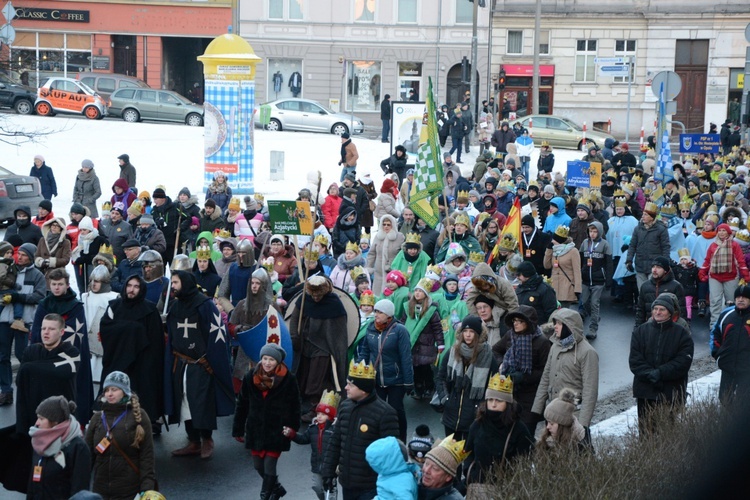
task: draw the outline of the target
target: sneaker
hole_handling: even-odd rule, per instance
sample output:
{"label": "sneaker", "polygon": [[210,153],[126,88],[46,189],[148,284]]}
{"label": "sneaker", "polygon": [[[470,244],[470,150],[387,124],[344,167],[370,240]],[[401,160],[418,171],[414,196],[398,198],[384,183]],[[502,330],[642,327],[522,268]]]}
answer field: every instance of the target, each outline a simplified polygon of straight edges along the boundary
{"label": "sneaker", "polygon": [[705,317],[706,313],[706,304],[704,301],[700,301],[698,307],[698,316],[701,317]]}
{"label": "sneaker", "polygon": [[30,332],[29,331],[22,319],[19,318],[14,320],[12,324],[11,323],[10,328],[16,330],[26,333]]}

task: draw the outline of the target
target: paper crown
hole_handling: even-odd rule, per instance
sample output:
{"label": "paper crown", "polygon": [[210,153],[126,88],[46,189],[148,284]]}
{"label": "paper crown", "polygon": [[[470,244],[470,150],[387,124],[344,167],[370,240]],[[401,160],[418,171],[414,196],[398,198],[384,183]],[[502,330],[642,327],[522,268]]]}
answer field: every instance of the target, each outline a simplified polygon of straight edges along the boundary
{"label": "paper crown", "polygon": [[405,244],[416,244],[421,245],[421,238],[419,234],[411,232],[406,235],[405,240]]}
{"label": "paper crown", "polygon": [[376,374],[376,370],[372,364],[365,364],[364,360],[360,361],[361,362],[355,364],[354,360],[351,360],[349,367],[348,377],[351,378],[366,379],[375,380]]}
{"label": "paper crown", "polygon": [[[686,248],[682,248],[678,250],[678,255],[679,259],[685,258],[689,259],[691,258],[689,250]],[[748,236],[750,236],[750,233],[748,233]]]}
{"label": "paper crown", "polygon": [[[341,397],[337,392],[333,391],[324,390],[320,400],[319,405],[323,405],[329,407],[335,411],[340,403]],[[329,413],[324,409],[323,413]]]}
{"label": "paper crown", "polygon": [[670,216],[675,216],[677,213],[677,208],[673,205],[664,205],[661,207],[660,214],[663,216],[672,217]]}
{"label": "paper crown", "polygon": [[110,201],[105,201],[102,206],[102,209],[106,211],[111,211],[112,205]]}
{"label": "paper crown", "polygon": [[550,145],[548,141],[547,140],[543,140],[541,143],[541,147],[548,147]]}
{"label": "paper crown", "polygon": [[345,249],[345,251],[350,251],[350,250],[358,254],[360,253],[360,248],[358,243],[356,242],[347,242]]}
{"label": "paper crown", "polygon": [[370,306],[374,306],[376,301],[373,292],[370,290],[365,290],[360,296],[359,303],[360,301],[360,306],[365,305]]}
{"label": "paper crown", "polygon": [[112,246],[106,244],[102,244],[99,249],[99,253],[112,255],[113,251]]}
{"label": "paper crown", "polygon": [[738,231],[736,235],[736,238],[746,243],[750,243],[750,233],[747,229],[743,229],[739,231]]}
{"label": "paper crown", "polygon": [[322,246],[327,247],[328,247],[329,243],[329,238],[324,234],[319,234],[315,237],[314,241]]}
{"label": "paper crown", "polygon": [[359,276],[362,276],[367,274],[365,270],[362,266],[355,266],[350,272],[350,276],[352,280],[356,280]]}
{"label": "paper crown", "polygon": [[734,232],[735,230],[735,233],[738,229],[739,231],[740,219],[736,217],[732,217],[728,219],[727,223]]}
{"label": "paper crown", "polygon": [[438,280],[440,280],[440,278],[442,274],[442,269],[439,265],[435,264],[435,265],[428,266],[426,271],[425,276],[431,279]]}
{"label": "paper crown", "polygon": [[642,185],[643,183],[643,177],[640,175],[634,175],[631,180],[631,182],[636,183],[639,185]]}
{"label": "paper crown", "polygon": [[457,194],[456,198],[456,202],[459,203],[464,203],[464,204],[468,203],[469,199],[469,192],[467,191],[459,191]]}
{"label": "paper crown", "polygon": [[511,378],[503,376],[499,373],[495,373],[494,375],[490,377],[488,384],[487,389],[511,395],[513,394],[513,383]]}
{"label": "paper crown", "polygon": [[705,215],[718,215],[718,209],[716,205],[715,204],[711,204],[707,209],[706,208]]}
{"label": "paper crown", "polygon": [[618,189],[614,191],[613,196],[616,198],[624,198],[626,195],[625,191],[622,190],[622,189]]}
{"label": "paper crown", "polygon": [[448,436],[440,443],[439,448],[442,448],[448,451],[455,460],[457,464],[461,463],[467,458],[470,453],[464,450],[465,440],[459,441],[454,440],[454,433]]}
{"label": "paper crown", "polygon": [[319,257],[319,252],[316,250],[312,249],[312,245],[308,245],[305,249],[304,254],[304,260],[311,261],[317,261]]}
{"label": "paper crown", "polygon": [[415,289],[418,288],[425,292],[426,294],[430,293],[434,284],[434,281],[428,278],[421,278],[415,287]]}
{"label": "paper crown", "polygon": [[475,266],[479,263],[484,262],[485,253],[481,252],[475,252],[471,251],[469,255],[469,265],[474,266]]}
{"label": "paper crown", "polygon": [[262,260],[261,263],[262,266],[269,274],[273,272],[274,264],[275,264],[275,260],[273,256],[269,256],[268,258]]}
{"label": "paper crown", "polygon": [[503,189],[507,191],[508,191],[512,190],[515,186],[513,182],[514,181],[509,180],[507,181],[501,181],[497,183],[496,189]]}
{"label": "paper crown", "polygon": [[655,203],[651,202],[647,202],[644,207],[642,211],[652,214],[654,214],[659,212],[659,208]]}
{"label": "paper crown", "polygon": [[644,195],[650,197],[654,190],[650,187],[644,187],[643,190]]}
{"label": "paper crown", "polygon": [[719,218],[717,215],[713,214],[704,218],[704,225],[706,221],[707,222],[711,222],[715,228],[717,226],[719,222]]}
{"label": "paper crown", "polygon": [[635,192],[635,186],[631,183],[624,183],[620,186],[625,195],[628,195],[632,196]]}
{"label": "paper crown", "polygon": [[232,197],[230,200],[229,205],[237,207],[238,210],[240,206],[240,199],[235,197]]}
{"label": "paper crown", "polygon": [[731,191],[725,195],[725,203],[728,202],[734,202],[736,199],[736,193]]}
{"label": "paper crown", "polygon": [[554,234],[559,237],[562,238],[568,238],[570,230],[571,229],[567,226],[561,225],[556,228],[556,229]]}
{"label": "paper crown", "polygon": [[625,198],[623,197],[616,197],[614,203],[615,208],[620,207],[624,208],[627,207],[627,202]]}
{"label": "paper crown", "polygon": [[228,230],[224,229],[220,229],[218,228],[214,230],[214,237],[223,239],[230,238],[231,234]]}
{"label": "paper crown", "polygon": [[498,241],[497,246],[500,251],[515,252],[518,246],[518,243],[516,239],[512,234],[508,233],[504,233]]}
{"label": "paper crown", "polygon": [[691,198],[692,198],[699,195],[700,193],[699,189],[697,187],[693,186],[687,189],[687,196]]}
{"label": "paper crown", "polygon": [[683,201],[678,203],[678,207],[680,211],[685,210],[691,210],[692,204],[691,202],[687,201]]}
{"label": "paper crown", "polygon": [[697,229],[702,229],[704,226],[704,221],[703,219],[699,219],[695,221],[695,225]]}
{"label": "paper crown", "polygon": [[196,259],[201,260],[211,260],[212,251],[210,247],[205,245],[196,249]]}
{"label": "paper crown", "polygon": [[257,202],[262,203],[264,202],[264,195],[260,193],[255,193],[254,196],[254,198]]}
{"label": "paper crown", "polygon": [[706,178],[707,176],[707,175],[705,171],[701,169],[696,174],[696,176],[700,179]]}
{"label": "paper crown", "polygon": [[462,224],[469,228],[471,228],[471,224],[469,216],[464,212],[459,212],[455,214],[454,213],[454,217],[455,225]]}

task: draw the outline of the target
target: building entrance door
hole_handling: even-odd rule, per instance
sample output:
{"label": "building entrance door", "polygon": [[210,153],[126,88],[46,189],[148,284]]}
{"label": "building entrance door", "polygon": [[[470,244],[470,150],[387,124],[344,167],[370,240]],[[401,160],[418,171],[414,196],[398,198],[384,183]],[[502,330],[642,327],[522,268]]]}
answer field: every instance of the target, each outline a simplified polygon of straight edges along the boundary
{"label": "building entrance door", "polygon": [[675,121],[680,121],[685,125],[687,133],[702,133],[704,128],[708,58],[709,40],[676,40],[675,71],[682,79],[682,90],[676,98],[677,106],[677,112],[673,117]]}

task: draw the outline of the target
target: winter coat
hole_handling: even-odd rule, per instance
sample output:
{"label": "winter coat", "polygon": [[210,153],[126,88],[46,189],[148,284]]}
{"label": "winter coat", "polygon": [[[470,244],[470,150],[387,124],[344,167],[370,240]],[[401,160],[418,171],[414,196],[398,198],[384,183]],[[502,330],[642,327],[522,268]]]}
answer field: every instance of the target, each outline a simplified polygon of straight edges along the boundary
{"label": "winter coat", "polygon": [[414,225],[412,232],[419,234],[423,250],[428,256],[432,263],[438,236],[438,232],[426,225],[424,225],[421,229],[419,225]]}
{"label": "winter coat", "polygon": [[450,135],[453,140],[457,141],[462,139],[468,132],[465,127],[464,123],[459,116],[455,115],[451,117],[449,122],[450,126]]}
{"label": "winter coat", "polygon": [[[542,334],[533,338],[531,346],[532,352],[532,369],[531,373],[525,373],[521,378],[517,378],[513,386],[513,392],[514,400],[521,404],[523,418],[526,419],[531,411],[539,384],[543,375],[551,347],[549,339]],[[505,355],[511,346],[511,330],[508,330],[503,336],[500,341],[493,346],[493,353],[501,366]],[[535,329],[538,328],[535,324],[531,327]]]}
{"label": "winter coat", "polygon": [[[126,211],[137,197],[137,195],[130,190],[130,186],[126,180],[122,178],[117,179],[112,186],[113,195],[111,197],[110,202],[113,208],[120,208],[125,211]],[[115,187],[121,188],[123,192],[118,195],[115,191]]]}
{"label": "winter coat", "polygon": [[630,168],[635,168],[637,165],[637,160],[634,155],[627,151],[622,151],[615,154],[611,161],[612,166],[620,172],[624,170],[626,171]]}
{"label": "winter coat", "polygon": [[563,388],[569,388],[575,391],[580,399],[580,409],[576,415],[580,423],[586,428],[590,425],[598,396],[599,358],[597,352],[588,342],[583,335],[583,325],[580,315],[569,309],[562,308],[551,315],[551,320],[558,319],[570,329],[575,340],[573,345],[563,347],[560,339],[554,335],[550,338],[551,348],[536,394],[532,412],[542,415],[547,403],[555,399]]}
{"label": "winter coat", "polygon": [[[35,265],[44,272],[57,268],[64,268],[70,262],[71,254],[71,244],[64,232],[65,222],[61,217],[50,221],[46,222],[42,228],[42,237],[38,242],[34,261]],[[51,248],[48,247],[47,236],[50,230],[50,226],[53,222],[59,225],[62,229],[57,243]]]}
{"label": "winter coat", "polygon": [[420,482],[418,485],[418,498],[421,500],[463,500],[464,496],[453,486],[453,482],[449,482],[447,485],[440,488],[428,488]]}
{"label": "winter coat", "polygon": [[538,172],[543,172],[550,173],[553,171],[555,160],[554,154],[551,152],[545,156],[540,154],[537,164]]}
{"label": "winter coat", "polygon": [[691,260],[690,266],[686,267],[679,264],[672,266],[672,273],[676,281],[677,281],[682,285],[685,296],[696,296],[697,292],[698,276],[698,268],[695,261]]}
{"label": "winter coat", "polygon": [[[351,277],[350,273],[355,267],[360,266],[364,267],[365,261],[360,252],[355,258],[350,261],[347,261],[344,254],[339,256],[337,265],[334,267],[329,276],[334,286],[343,290],[350,294],[356,291],[355,279]],[[370,282],[370,277],[369,274],[367,275],[368,283]]]}
{"label": "winter coat", "polygon": [[515,142],[516,138],[515,134],[512,129],[508,128],[504,131],[502,127],[500,127],[492,134],[491,141],[491,145],[496,148],[496,151],[499,152],[507,153],[507,145]]}
{"label": "winter coat", "polygon": [[649,277],[648,281],[644,282],[640,289],[636,306],[635,319],[635,329],[648,320],[651,314],[652,304],[660,294],[668,292],[674,294],[678,299],[680,307],[680,316],[686,319],[686,304],[684,291],[681,284],[674,279],[674,275],[670,270],[658,281],[651,276]]}
{"label": "winter coat", "polygon": [[367,258],[366,269],[370,274],[374,274],[373,287],[373,291],[381,291],[383,288],[386,274],[391,270],[391,263],[401,249],[406,237],[397,231],[397,223],[395,218],[392,218],[392,227],[391,231],[387,233],[382,229],[377,232],[372,240],[370,250]]}
{"label": "winter coat", "polygon": [[[634,374],[633,387],[634,398],[652,400],[663,400],[676,403],[684,402],[687,388],[688,374],[693,359],[694,343],[688,331],[671,320],[660,323],[651,320],[638,327],[632,334],[629,361],[630,370]],[[658,382],[649,381],[649,373],[658,368]]]}
{"label": "winter coat", "polygon": [[545,251],[544,264],[544,268],[552,270],[551,277],[552,281],[552,285],[555,291],[557,299],[562,302],[568,302],[577,301],[577,294],[581,293],[582,289],[581,266],[581,260],[580,255],[576,248],[571,249],[556,259],[553,254],[553,249],[549,248]]}
{"label": "winter coat", "polygon": [[[294,249],[292,245],[285,245],[283,253],[277,255],[273,255],[274,259],[274,266],[273,270],[278,273],[278,280],[283,283],[285,280],[297,270],[297,261]],[[265,252],[264,258],[271,256],[270,248],[267,248]]]}
{"label": "winter coat", "polygon": [[153,204],[151,214],[154,219],[156,227],[162,231],[166,240],[168,249],[174,249],[176,233],[178,225],[179,214],[176,206],[168,196],[163,204],[160,207]]}
{"label": "winter coat", "polygon": [[399,157],[396,153],[385,159],[380,162],[380,167],[386,175],[392,173],[396,173],[399,179],[399,184],[403,181],[407,167],[408,157],[404,150],[403,154]]}
{"label": "winter coat", "polygon": [[515,142],[517,150],[517,154],[519,158],[530,158],[533,154],[535,149],[533,139],[527,136],[522,135],[517,138]]}
{"label": "winter coat", "polygon": [[546,217],[544,224],[543,230],[545,233],[554,234],[557,227],[560,226],[567,226],[569,227],[572,220],[565,211],[565,201],[560,197],[555,197],[550,200],[550,205],[554,204],[557,207],[558,211],[554,214],[549,213]]}
{"label": "winter coat", "polygon": [[206,215],[205,209],[200,211],[200,232],[208,231],[214,233],[218,229],[224,229],[224,222],[221,209],[217,207],[211,215]]}
{"label": "winter coat", "polygon": [[379,219],[384,215],[388,214],[397,219],[400,215],[399,211],[396,208],[396,199],[392,193],[381,193],[378,198],[375,211],[374,212],[374,216]]}
{"label": "winter coat", "polygon": [[289,450],[291,446],[290,440],[283,435],[283,427],[288,427],[296,431],[299,429],[300,415],[300,399],[297,381],[294,375],[289,370],[269,391],[262,391],[255,386],[253,378],[262,365],[258,365],[244,376],[241,389],[237,399],[237,405],[234,417],[232,437],[245,437],[245,447],[251,450],[280,452]]}
{"label": "winter coat", "polygon": [[370,444],[378,439],[389,436],[399,437],[399,426],[396,411],[388,404],[379,398],[376,393],[370,393],[361,401],[345,400],[340,404],[337,419],[329,445],[326,449],[321,474],[324,478],[336,477],[337,466],[339,470],[339,482],[344,488],[367,491],[376,489],[377,473],[371,468],[365,459],[365,451]]}
{"label": "winter coat", "polygon": [[195,235],[190,227],[192,224],[192,217],[200,218],[200,209],[198,205],[198,198],[193,194],[186,203],[178,202],[175,205],[177,208],[180,219],[180,232],[179,251],[183,252],[187,244],[191,242],[194,243],[193,238]]}
{"label": "winter coat", "polygon": [[531,452],[534,445],[534,437],[525,424],[519,420],[514,423],[503,423],[503,413],[513,411],[509,406],[504,412],[493,412],[487,411],[481,420],[475,420],[471,426],[464,447],[464,451],[471,452],[465,465],[467,472],[467,483],[480,483],[491,482],[487,475],[494,467],[500,466],[504,457],[506,466],[515,459]]}
{"label": "winter coat", "polygon": [[410,336],[404,325],[392,318],[390,323],[383,332],[378,332],[374,321],[370,323],[367,329],[365,338],[361,342],[357,351],[357,360],[375,365],[377,385],[381,387],[402,386],[410,386],[414,384]]}
{"label": "winter coat", "polygon": [[416,464],[409,463],[402,453],[400,443],[397,438],[391,436],[376,440],[366,448],[366,460],[378,475],[377,484],[377,497],[381,499],[402,500],[417,500],[417,482],[416,473],[419,468]]}
{"label": "winter coat", "polygon": [[323,203],[320,207],[324,217],[324,225],[329,231],[333,229],[336,223],[339,213],[339,209],[343,199],[337,195],[328,195]]}
{"label": "winter coat", "polygon": [[604,147],[601,151],[601,155],[605,160],[609,160],[611,161],[614,155],[613,149],[617,141],[612,138],[605,139]]}
{"label": "winter coat", "polygon": [[127,240],[131,238],[132,232],[132,226],[123,219],[119,223],[115,224],[110,223],[107,228],[102,231],[102,236],[104,236],[112,247],[112,251],[117,260],[120,261],[127,259],[122,246]]}
{"label": "winter coat", "polygon": [[[16,279],[16,288],[17,298],[13,300],[24,305],[24,309],[22,318],[25,324],[30,324],[33,322],[38,303],[45,297],[47,289],[45,277],[33,264],[25,267],[19,266]],[[4,307],[0,313],[0,322],[5,323],[10,323],[14,322],[13,307]]]}
{"label": "winter coat", "polygon": [[738,242],[732,239],[730,242],[733,256],[730,271],[722,273],[710,273],[711,261],[718,248],[718,244],[716,240],[710,245],[706,254],[704,262],[699,271],[699,280],[706,283],[710,278],[723,283],[736,279],[738,276],[746,281],[750,281],[750,272],[746,266],[744,254]]}
{"label": "winter coat", "polygon": [[[577,216],[571,219],[570,226],[569,236],[573,241],[577,249],[581,247],[582,242],[589,237],[588,228],[589,224],[597,220],[591,212],[587,217],[588,218],[582,220]],[[605,237],[602,227],[599,227],[599,237],[601,238]]]}
{"label": "winter coat", "polygon": [[[91,419],[85,437],[93,462],[93,491],[109,499],[131,500],[137,493],[155,488],[155,465],[151,421],[145,410],[141,408],[141,425],[144,431],[144,438],[137,448],[132,446],[135,436],[137,424],[131,404],[122,402],[114,404],[102,403],[102,412],[95,412]],[[106,419],[111,433],[110,446],[102,453],[95,448],[106,437],[107,433],[102,421],[102,413]],[[113,423],[127,409],[127,414],[118,424],[112,427]],[[123,454],[138,468],[138,473],[130,466]]]}
{"label": "winter coat", "polygon": [[87,173],[82,170],[79,171],[76,178],[73,194],[73,202],[81,204],[88,208],[92,219],[98,218],[98,205],[97,201],[102,195],[99,179],[93,169]]}
{"label": "winter coat", "polygon": [[[438,347],[445,347],[444,338],[440,315],[438,311],[438,304],[434,304],[435,308],[430,318],[418,336],[412,348],[412,366],[430,366],[434,364],[438,355]],[[408,313],[408,305],[407,307],[407,315]]]}
{"label": "winter coat", "polygon": [[748,335],[748,321],[750,321],[750,308],[740,310],[733,306],[721,313],[717,320],[711,333],[710,344],[711,354],[718,362],[719,369],[737,379],[746,380],[750,373],[750,335]]}
{"label": "winter coat", "polygon": [[212,181],[207,190],[206,200],[213,199],[216,203],[217,207],[216,211],[223,213],[227,210],[232,196],[232,190],[226,182],[218,183],[214,180]]}
{"label": "winter coat", "polygon": [[142,262],[138,260],[132,261],[127,258],[119,262],[117,268],[111,277],[111,284],[112,290],[118,293],[123,291],[128,278],[134,275],[143,276]]}
{"label": "winter coat", "polygon": [[498,320],[502,319],[505,314],[518,308],[519,305],[517,297],[512,284],[506,279],[497,276],[486,263],[481,263],[476,266],[472,272],[472,278],[482,276],[494,276],[497,282],[495,293],[486,293],[479,290],[474,286],[469,287],[466,292],[464,298],[471,314],[477,314],[475,304],[475,300],[479,295],[483,294],[493,299],[495,303],[493,308],[493,312],[498,311]]}
{"label": "winter coat", "polygon": [[305,429],[299,432],[294,432],[292,439],[296,444],[311,446],[311,453],[310,458],[311,472],[314,474],[320,474],[322,469],[325,452],[330,443],[333,433],[333,421],[329,418],[325,424],[319,424],[314,421]]}
{"label": "winter coat", "polygon": [[[356,203],[358,210],[360,225],[364,228],[371,228],[374,224],[373,212],[370,208],[370,201],[373,201],[377,198],[378,194],[372,182],[368,184],[360,182],[361,190],[358,190]],[[394,229],[396,226],[394,223]]]}
{"label": "winter coat", "polygon": [[[8,241],[10,237],[16,235],[20,237],[23,243],[31,243],[35,245],[37,244],[42,236],[40,227],[31,223],[30,220],[23,226],[18,226],[18,222],[15,222],[6,229],[3,241]],[[19,207],[22,208],[26,208],[28,211],[28,207]]]}
{"label": "winter coat", "polygon": [[35,165],[31,167],[30,176],[38,178],[41,186],[41,193],[44,199],[49,200],[54,196],[58,196],[56,181],[52,169],[43,162],[41,166],[37,168]]}
{"label": "winter coat", "polygon": [[91,474],[91,462],[92,456],[82,437],[75,437],[61,450],[66,465],[63,469],[54,457],[42,457],[34,450],[32,460],[33,466],[42,465],[42,481],[34,482],[29,477],[27,496],[28,500],[66,499],[82,490],[88,490]]}
{"label": "winter coat", "polygon": [[536,310],[537,316],[540,324],[546,323],[551,315],[557,308],[557,297],[554,289],[544,281],[543,276],[538,274],[528,279],[525,283],[520,284],[515,288],[519,306],[524,305],[532,307]]}
{"label": "winter coat", "polygon": [[[611,251],[608,240],[603,239],[600,232],[598,238],[593,242],[587,237],[579,247],[581,266],[582,284],[589,286],[605,285],[613,276]],[[601,224],[596,220],[597,229],[601,229]]]}
{"label": "winter coat", "polygon": [[119,167],[121,170],[118,178],[126,180],[128,186],[135,188],[136,186],[136,169],[129,161]]}
{"label": "winter coat", "polygon": [[142,247],[144,246],[161,254],[165,253],[167,246],[166,240],[162,231],[152,225],[148,229],[144,230],[141,226],[136,230],[133,237],[138,240]]}
{"label": "winter coat", "polygon": [[434,261],[440,263],[444,261],[451,242],[452,243],[458,243],[463,249],[467,257],[473,252],[481,252],[481,246],[476,238],[468,231],[462,235],[459,235],[454,233],[452,242],[446,238],[440,248],[436,253]]}
{"label": "winter coat", "polygon": [[333,230],[332,239],[332,248],[334,259],[345,253],[347,243],[355,243],[359,246],[360,228],[356,218],[351,223],[345,220],[352,212],[356,213],[354,207],[350,207],[345,209],[343,213],[339,217]]}
{"label": "winter coat", "polygon": [[[544,258],[545,252],[552,240],[550,234],[543,232],[540,228],[535,228],[531,236],[527,236],[522,232],[520,236],[521,253],[525,261],[531,262],[534,266],[538,274],[548,276],[552,273],[548,270],[544,268]],[[529,242],[527,245],[527,239]]]}
{"label": "winter coat", "polygon": [[671,248],[667,227],[662,223],[656,221],[648,228],[642,221],[638,224],[633,233],[625,262],[634,262],[635,271],[639,273],[650,273],[653,261],[658,256],[662,256],[669,259]]}

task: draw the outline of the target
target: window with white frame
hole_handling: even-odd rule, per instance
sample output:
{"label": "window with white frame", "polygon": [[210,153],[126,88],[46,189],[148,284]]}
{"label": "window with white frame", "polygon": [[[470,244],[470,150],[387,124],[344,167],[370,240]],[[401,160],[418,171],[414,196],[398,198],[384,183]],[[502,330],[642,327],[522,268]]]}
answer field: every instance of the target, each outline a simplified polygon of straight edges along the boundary
{"label": "window with white frame", "polygon": [[506,53],[510,55],[521,55],[523,52],[523,30],[508,30]]}
{"label": "window with white frame", "polygon": [[354,18],[355,22],[375,22],[376,6],[376,0],[354,0]]}
{"label": "window with white frame", "polygon": [[269,0],[269,19],[276,19],[299,20],[303,19],[302,8],[302,4],[304,0]]}
{"label": "window with white frame", "polygon": [[550,30],[541,30],[539,40],[539,53],[542,55],[550,55]]}
{"label": "window with white frame", "polygon": [[417,23],[417,0],[398,0],[398,16],[397,18],[399,23]]}
{"label": "window with white frame", "polygon": [[[630,70],[630,78],[633,79],[635,70],[636,40],[632,39],[628,39],[624,40],[615,40],[615,48],[614,57],[620,57],[631,58],[632,64]],[[614,83],[628,83],[628,77],[621,76],[617,76],[612,78]]]}
{"label": "window with white frame", "polygon": [[473,20],[473,4],[467,0],[456,0],[456,24],[472,24]]}
{"label": "window with white frame", "polygon": [[576,40],[576,64],[574,81],[580,83],[592,83],[596,82],[596,73],[595,60],[597,52],[597,40],[587,39]]}

